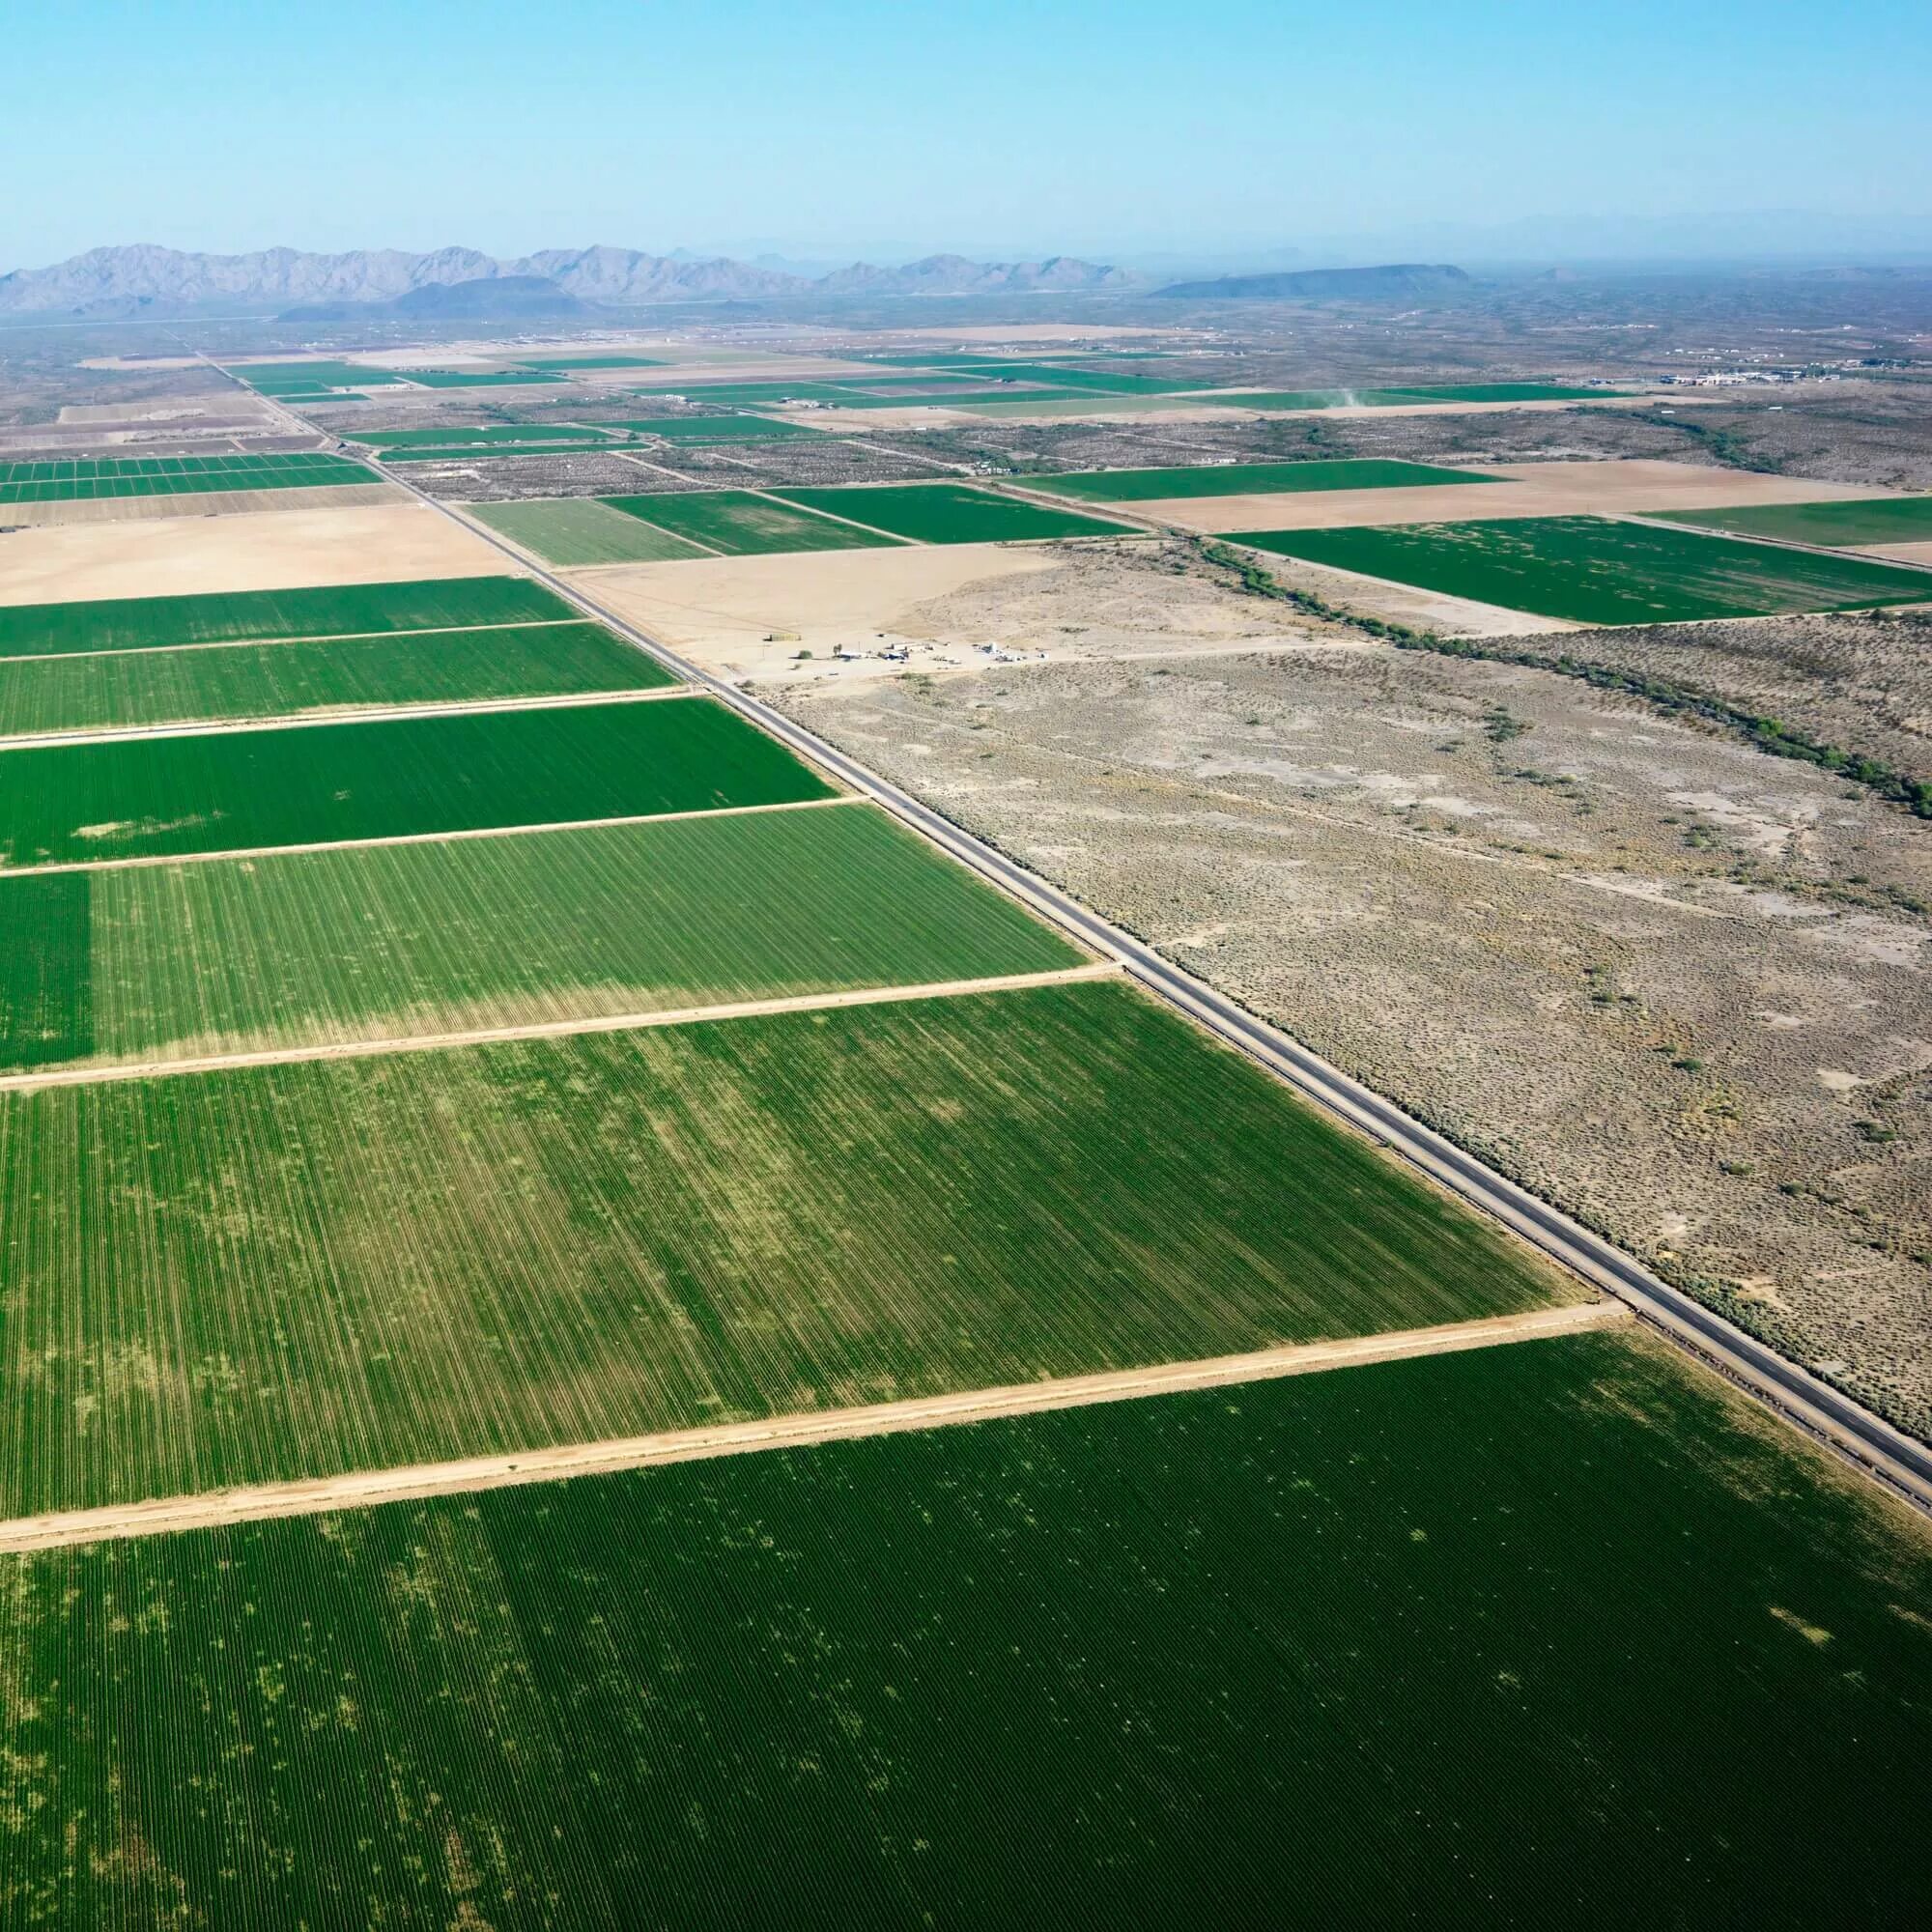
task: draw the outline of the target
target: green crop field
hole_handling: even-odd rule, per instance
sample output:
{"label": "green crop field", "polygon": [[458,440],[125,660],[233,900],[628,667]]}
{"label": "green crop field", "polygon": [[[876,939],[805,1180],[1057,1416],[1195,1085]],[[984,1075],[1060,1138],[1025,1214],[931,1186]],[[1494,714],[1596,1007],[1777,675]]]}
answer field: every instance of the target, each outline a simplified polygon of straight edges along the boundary
{"label": "green crop field", "polygon": [[1276,391],[1236,391],[1210,390],[1192,396],[1189,400],[1197,407],[1223,407],[1254,412],[1292,412],[1323,410],[1357,403],[1364,399],[1356,392],[1342,390]]}
{"label": "green crop field", "polygon": [[1932,574],[1861,559],[1779,550],[1722,537],[1586,517],[1567,517],[1402,526],[1243,533],[1228,540],[1442,593],[1587,624],[1625,625],[1786,612],[1859,609],[1932,600]]}
{"label": "green crop field", "polygon": [[469,505],[471,515],[553,565],[564,567],[609,563],[690,558],[709,554],[603,501],[592,498],[559,498]]}
{"label": "green crop field", "polygon": [[[1122,981],[1065,986],[0,1094],[0,1252],[8,1256],[7,1321],[0,1328],[0,1511],[10,1514],[890,1399],[1509,1312],[1567,1292],[1492,1229],[1308,1110],[1277,1083]],[[628,707],[651,716],[696,708],[683,700]]]}
{"label": "green crop field", "polygon": [[554,1928],[1246,1927],[1916,1927],[1932,1918],[1921,1778],[1932,1739],[1932,1561],[1923,1532],[1644,1347],[1585,1336],[1219,1391],[0,1559],[1,1748],[32,1794],[14,1806],[0,1908],[14,1923]]}
{"label": "green crop field", "polygon": [[674,493],[598,499],[665,530],[725,554],[753,554],[890,546],[895,538],[823,517],[752,492],[724,490],[699,493]]}
{"label": "green crop field", "polygon": [[227,365],[225,372],[270,397],[295,397],[308,391],[396,386],[403,380],[395,371],[335,360],[313,360],[293,362]]}
{"label": "green crop field", "polygon": [[638,390],[630,392],[643,402],[678,401],[727,408],[770,406],[789,401],[838,402],[849,393],[838,384],[822,381],[801,381],[732,384],[696,384],[679,390]]}
{"label": "green crop field", "polygon": [[1470,470],[1447,469],[1395,459],[1336,459],[1266,464],[1237,464],[1094,471],[1025,476],[1014,480],[1026,487],[1089,501],[1121,502],[1196,497],[1483,483],[1497,480]]}
{"label": "green crop field", "polygon": [[324,452],[303,451],[268,455],[236,454],[119,459],[69,459],[0,463],[0,505],[281,489],[365,485],[379,481],[363,464]]}
{"label": "green crop field", "polygon": [[584,355],[526,357],[519,358],[518,367],[529,369],[559,371],[565,373],[578,370],[600,370],[668,366],[666,358],[629,355]]}
{"label": "green crop field", "polygon": [[1030,382],[1061,390],[1087,391],[1104,394],[1161,396],[1185,387],[1185,384],[1117,372],[1098,372],[1069,367],[1057,362],[1016,362],[996,358],[977,360],[966,358],[946,365],[954,372],[1011,382]]}
{"label": "green crop field", "polygon": [[520,444],[583,440],[588,426],[576,424],[495,423],[480,425],[438,426],[355,431],[353,440],[386,451],[414,447],[459,448],[507,442]]}
{"label": "green crop field", "polygon": [[1726,509],[1656,512],[1657,517],[1724,532],[1827,546],[1932,543],[1932,496],[1747,506]]}
{"label": "green crop field", "polygon": [[522,368],[504,371],[411,368],[397,372],[401,379],[414,384],[434,389],[522,386],[560,383],[563,377],[551,373]]}
{"label": "green crop field", "polygon": [[0,752],[0,865],[24,866],[178,855],[760,804],[830,795],[829,788],[778,745],[708,698],[681,698],[172,736]]}
{"label": "green crop field", "polygon": [[325,710],[551,696],[648,688],[673,682],[668,673],[597,624],[582,622],[351,639],[202,646],[182,649],[0,661],[0,738],[107,727],[285,717]]}
{"label": "green crop field", "polygon": [[776,491],[788,502],[848,518],[905,538],[934,545],[1136,534],[1129,526],[1069,511],[1062,511],[961,484],[936,483],[868,487],[838,487]]}
{"label": "green crop field", "polygon": [[484,577],[0,607],[0,659],[74,652],[136,650],[197,643],[364,635],[575,619],[579,611],[531,579],[511,576]]}
{"label": "green crop field", "polygon": [[0,1069],[84,1059],[134,1062],[673,1009],[882,985],[915,984],[1063,969],[1081,958],[1052,932],[868,806],[723,815],[487,838],[256,856],[250,860],[0,878]]}
{"label": "green crop field", "polygon": [[595,425],[605,429],[634,432],[674,443],[698,444],[759,440],[790,440],[823,437],[824,432],[788,419],[745,415],[641,418]]}

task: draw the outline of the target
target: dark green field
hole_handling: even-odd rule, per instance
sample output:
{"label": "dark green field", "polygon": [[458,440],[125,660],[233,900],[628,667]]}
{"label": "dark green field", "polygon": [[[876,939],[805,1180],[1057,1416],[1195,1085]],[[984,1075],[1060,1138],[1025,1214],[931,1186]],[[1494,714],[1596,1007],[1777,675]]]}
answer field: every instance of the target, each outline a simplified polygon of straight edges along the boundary
{"label": "dark green field", "polygon": [[561,376],[542,371],[523,369],[499,371],[412,368],[397,372],[401,379],[415,384],[433,389],[523,386],[558,383],[564,380]]}
{"label": "dark green field", "polygon": [[800,381],[731,384],[695,384],[679,390],[638,390],[630,392],[640,401],[678,402],[730,408],[771,406],[789,401],[837,402],[849,393],[838,385],[825,381]]}
{"label": "dark green field", "polygon": [[200,734],[0,752],[0,863],[28,866],[197,853],[696,810],[827,796],[830,789],[778,745],[707,698],[676,699]]}
{"label": "dark green field", "polygon": [[236,454],[119,459],[67,459],[0,463],[0,505],[296,488],[365,485],[378,480],[364,465],[326,452],[300,451],[268,455]]}
{"label": "dark green field", "polygon": [[1265,464],[1236,464],[1027,475],[1016,480],[1024,487],[1089,501],[1121,502],[1231,496],[1483,483],[1495,480],[1474,472],[1397,460],[1372,459],[1335,459]]}
{"label": "dark green field", "polygon": [[0,658],[257,639],[319,638],[574,619],[581,613],[531,579],[502,576],[0,607]]}
{"label": "dark green field", "polygon": [[[1263,1072],[1119,980],[0,1094],[0,1252],[7,1256],[7,1320],[0,1327],[0,1515],[895,1399],[1512,1312],[1570,1293],[1488,1225],[1317,1116]],[[680,699],[628,707],[652,716],[693,708]]]}
{"label": "dark green field", "polygon": [[481,838],[347,847],[175,866],[0,877],[0,1069],[88,1058],[139,1062],[373,1037],[384,1038],[1062,969],[1082,962],[1053,932],[869,807],[715,815]]}
{"label": "dark green field", "polygon": [[937,1431],[0,1560],[0,1649],[10,1662],[0,1747],[33,1776],[13,1822],[0,1910],[14,1923],[700,1931],[712,1927],[1657,1927],[1915,1928],[1932,1918],[1921,1777],[1932,1741],[1932,1570],[1923,1532],[1645,1347],[1583,1337]]}
{"label": "dark green field", "polygon": [[1097,372],[1065,366],[1057,362],[1017,362],[997,358],[964,358],[947,363],[948,368],[959,373],[1016,383],[1032,383],[1059,390],[1126,395],[1164,395],[1188,387],[1186,384],[1115,372]]}
{"label": "dark green field", "polygon": [[1932,543],[1932,496],[1749,506],[1728,509],[1657,512],[1658,517],[1725,532],[1828,546]]}
{"label": "dark green field", "polygon": [[1460,597],[1592,625],[1627,625],[1788,612],[1860,609],[1932,600],[1932,574],[1853,557],[1837,558],[1670,529],[1583,516],[1420,526],[1243,533],[1228,541]]}
{"label": "dark green field", "polygon": [[789,419],[744,415],[724,416],[659,417],[599,423],[596,427],[646,435],[668,442],[696,444],[819,438],[824,432]]}
{"label": "dark green field", "polygon": [[803,507],[851,519],[900,537],[932,545],[1136,534],[1128,526],[1060,510],[960,484],[930,484],[787,489],[772,493]]}
{"label": "dark green field", "polygon": [[582,622],[366,639],[247,644],[0,661],[0,737],[99,728],[294,716],[315,711],[615,692],[665,685],[674,681],[650,660],[596,624]]}
{"label": "dark green field", "polygon": [[769,496],[743,491],[724,490],[699,493],[672,493],[599,499],[652,526],[724,554],[753,554],[889,546],[895,538],[773,500]]}
{"label": "dark green field", "polygon": [[226,372],[265,394],[274,397],[295,397],[306,392],[352,388],[396,387],[402,380],[395,371],[336,360],[313,360],[283,363],[240,364],[228,366]]}

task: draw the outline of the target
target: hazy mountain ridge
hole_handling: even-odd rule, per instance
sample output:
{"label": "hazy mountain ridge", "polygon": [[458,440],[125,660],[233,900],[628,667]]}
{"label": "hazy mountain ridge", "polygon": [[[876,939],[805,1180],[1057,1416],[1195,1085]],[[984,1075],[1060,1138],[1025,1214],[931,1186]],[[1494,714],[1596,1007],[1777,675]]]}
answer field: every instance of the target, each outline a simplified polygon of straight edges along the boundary
{"label": "hazy mountain ridge", "polygon": [[819,294],[898,295],[1101,290],[1138,286],[1140,278],[1113,268],[1060,255],[1038,262],[990,264],[941,254],[896,268],[856,264],[815,280],[721,257],[660,256],[612,246],[545,250],[521,259],[501,260],[461,246],[417,253],[387,249],[318,255],[286,247],[226,256],[135,244],[96,248],[50,267],[0,274],[0,312],[102,312],[146,307],[188,307],[226,299],[298,306],[387,303],[422,288],[497,278],[541,278],[582,302],[611,305],[708,298],[753,298]]}
{"label": "hazy mountain ridge", "polygon": [[1472,286],[1470,276],[1454,265],[1406,263],[1368,267],[1296,270],[1174,283],[1154,291],[1157,296],[1195,298],[1350,299],[1382,298],[1439,298],[1463,292]]}

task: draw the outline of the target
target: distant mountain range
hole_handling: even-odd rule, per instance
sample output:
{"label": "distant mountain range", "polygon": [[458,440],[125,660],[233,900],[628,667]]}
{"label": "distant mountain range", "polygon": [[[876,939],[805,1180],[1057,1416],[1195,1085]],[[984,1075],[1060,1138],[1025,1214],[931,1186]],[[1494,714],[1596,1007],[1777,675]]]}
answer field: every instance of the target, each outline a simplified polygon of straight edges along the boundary
{"label": "distant mountain range", "polygon": [[1157,296],[1204,299],[1226,298],[1259,298],[1319,300],[1406,298],[1436,300],[1472,289],[1471,279],[1462,269],[1449,265],[1395,264],[1382,266],[1288,271],[1175,283],[1154,291]]}
{"label": "distant mountain range", "polygon": [[[498,280],[518,281],[525,305],[544,298],[539,282],[578,305],[625,306],[681,300],[755,299],[820,295],[867,297],[1031,292],[1087,292],[1142,287],[1142,279],[1115,268],[1060,256],[1041,261],[991,264],[942,254],[895,268],[856,264],[814,279],[724,258],[696,259],[604,246],[544,252],[505,261],[459,246],[420,254],[383,249],[321,255],[286,248],[225,256],[141,245],[97,248],[46,269],[15,270],[0,277],[0,313],[51,313],[112,316],[237,302],[295,308],[301,319],[338,319],[345,308],[357,316],[431,289]],[[513,299],[501,312],[535,312]],[[424,315],[438,311],[419,307],[389,312]]]}

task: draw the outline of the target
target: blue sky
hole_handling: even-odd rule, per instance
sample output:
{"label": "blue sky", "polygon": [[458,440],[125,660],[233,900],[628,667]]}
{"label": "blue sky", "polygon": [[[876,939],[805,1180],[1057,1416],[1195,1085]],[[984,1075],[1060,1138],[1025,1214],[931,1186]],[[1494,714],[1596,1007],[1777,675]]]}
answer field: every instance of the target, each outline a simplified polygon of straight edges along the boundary
{"label": "blue sky", "polygon": [[1776,209],[1932,216],[1925,158],[1932,99],[1923,0],[1868,0],[1850,17],[1782,2],[1465,6],[1410,0],[1222,0],[1212,8],[1098,0],[666,5],[599,0],[210,4],[93,0],[12,10],[0,153],[12,189],[0,210],[0,269],[44,263],[98,243],[147,241],[201,248],[473,245],[499,253],[601,241],[651,248],[781,246],[799,253],[1198,250],[1553,214],[1656,215]]}

